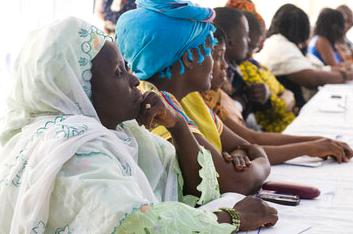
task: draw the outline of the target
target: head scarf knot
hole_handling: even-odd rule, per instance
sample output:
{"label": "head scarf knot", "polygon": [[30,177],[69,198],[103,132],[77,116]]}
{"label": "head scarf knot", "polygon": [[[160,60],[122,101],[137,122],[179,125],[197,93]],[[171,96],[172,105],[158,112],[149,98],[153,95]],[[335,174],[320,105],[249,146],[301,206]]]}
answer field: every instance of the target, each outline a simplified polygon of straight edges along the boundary
{"label": "head scarf knot", "polygon": [[[124,58],[133,72],[139,79],[145,80],[160,72],[164,72],[165,77],[170,77],[170,66],[177,62],[189,49],[196,48],[201,45],[205,46],[206,39],[211,35],[214,30],[214,26],[210,23],[216,15],[212,9],[199,7],[188,1],[172,0],[137,0],[137,9],[129,11],[121,16],[118,21],[116,27],[116,42]],[[182,65],[179,72],[183,73],[184,69]]]}

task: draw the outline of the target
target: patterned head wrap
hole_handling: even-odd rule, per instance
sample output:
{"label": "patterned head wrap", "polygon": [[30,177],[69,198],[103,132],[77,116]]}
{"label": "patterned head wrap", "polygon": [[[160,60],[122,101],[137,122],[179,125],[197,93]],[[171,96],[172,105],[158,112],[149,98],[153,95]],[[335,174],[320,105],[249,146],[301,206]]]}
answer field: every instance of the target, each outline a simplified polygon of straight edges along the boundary
{"label": "patterned head wrap", "polygon": [[259,22],[260,22],[261,26],[265,27],[265,22],[261,15],[256,11],[256,8],[254,3],[250,0],[228,0],[227,4],[226,5],[227,7],[234,8],[245,11],[249,12],[255,15]]}

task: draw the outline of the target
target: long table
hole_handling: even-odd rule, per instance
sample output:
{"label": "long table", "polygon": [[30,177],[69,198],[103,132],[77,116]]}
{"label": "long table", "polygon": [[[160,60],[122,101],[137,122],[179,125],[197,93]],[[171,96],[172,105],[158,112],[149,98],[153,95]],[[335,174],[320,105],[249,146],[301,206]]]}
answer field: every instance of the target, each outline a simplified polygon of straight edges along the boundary
{"label": "long table", "polygon": [[[286,165],[281,165],[273,166],[269,180],[279,180],[303,183],[317,187],[321,190],[321,194],[316,200],[302,200],[299,206],[295,207],[279,207],[280,218],[278,223],[278,227],[258,230],[250,233],[265,233],[288,234],[294,233],[317,234],[353,234],[353,159],[350,163],[338,164],[332,161],[324,162],[321,166],[313,168],[300,166]],[[343,141],[353,147],[353,83],[341,85],[327,85],[321,88],[317,94],[305,105],[296,120],[283,132],[287,134],[300,135],[316,135],[323,136]]]}

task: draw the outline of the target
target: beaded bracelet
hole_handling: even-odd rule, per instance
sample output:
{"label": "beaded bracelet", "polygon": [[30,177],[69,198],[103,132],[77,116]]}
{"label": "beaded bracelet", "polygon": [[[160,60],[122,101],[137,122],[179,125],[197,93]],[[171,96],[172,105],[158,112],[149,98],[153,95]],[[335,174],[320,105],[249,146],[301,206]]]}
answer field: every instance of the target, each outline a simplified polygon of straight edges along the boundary
{"label": "beaded bracelet", "polygon": [[231,224],[236,227],[235,232],[238,232],[240,228],[240,215],[238,211],[237,211],[233,208],[221,208],[218,210],[228,213],[231,218]]}

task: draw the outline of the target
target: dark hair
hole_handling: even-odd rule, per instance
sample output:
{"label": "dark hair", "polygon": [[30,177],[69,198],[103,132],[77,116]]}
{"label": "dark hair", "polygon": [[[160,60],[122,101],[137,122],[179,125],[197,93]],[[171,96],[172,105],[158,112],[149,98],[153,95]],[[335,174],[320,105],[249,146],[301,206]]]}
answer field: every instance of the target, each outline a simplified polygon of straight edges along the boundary
{"label": "dark hair", "polygon": [[263,32],[263,29],[259,21],[253,13],[247,11],[243,11],[243,13],[246,18],[248,22],[249,28],[249,34],[252,35],[261,36]]}
{"label": "dark hair", "polygon": [[304,42],[309,38],[310,34],[310,22],[308,17],[306,13],[301,9],[292,4],[285,4],[278,9],[273,18],[271,24],[267,34],[268,37],[275,34],[281,34],[289,40],[297,45]]}
{"label": "dark hair", "polygon": [[223,7],[218,7],[214,9],[216,13],[216,17],[214,21],[214,24],[223,31],[226,40],[228,40],[232,30],[237,30],[239,27],[241,21],[241,17],[243,17],[243,13],[239,10],[233,8]]}
{"label": "dark hair", "polygon": [[224,32],[219,26],[215,25],[216,29],[216,31],[214,33],[214,37],[217,39],[219,43],[225,43],[226,37]]}
{"label": "dark hair", "polygon": [[344,16],[343,15],[340,11],[329,8],[324,8],[320,13],[316,22],[315,28],[314,30],[314,34],[317,35],[324,37],[328,39],[332,45],[334,45],[336,41],[340,39],[344,36],[345,24]]}

